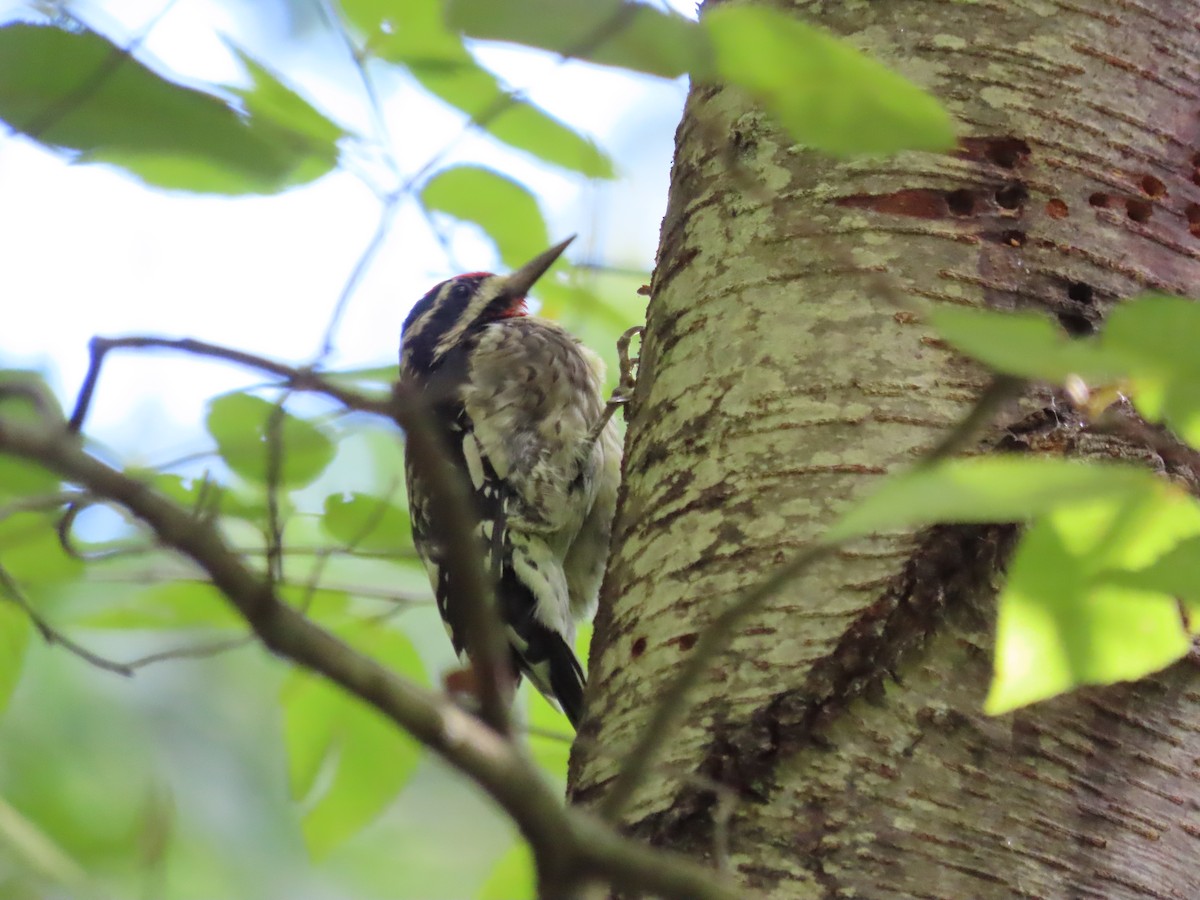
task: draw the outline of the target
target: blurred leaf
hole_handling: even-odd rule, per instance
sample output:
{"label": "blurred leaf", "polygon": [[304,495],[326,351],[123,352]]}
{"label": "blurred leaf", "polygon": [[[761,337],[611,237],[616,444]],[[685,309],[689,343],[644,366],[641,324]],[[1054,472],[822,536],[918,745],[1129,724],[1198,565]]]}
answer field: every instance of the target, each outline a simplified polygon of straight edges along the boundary
{"label": "blurred leaf", "polygon": [[[226,193],[273,192],[317,177],[333,168],[338,155],[331,143],[318,141],[311,131],[296,133],[286,122],[253,113],[245,117],[216,96],[182,86],[165,79],[97,33],[13,23],[0,29],[0,119],[47,145],[82,151],[85,159],[118,164],[152,185],[177,189]],[[281,110],[278,91],[256,101],[257,112]]]}
{"label": "blurred leaf", "polygon": [[92,883],[85,869],[36,824],[4,799],[0,797],[0,846],[5,847],[6,857],[14,859],[49,882],[70,892],[67,896],[84,898],[101,896],[98,885]]}
{"label": "blurred leaf", "polygon": [[447,0],[447,23],[474,38],[513,42],[603,64],[673,79],[689,73],[699,76],[709,70],[709,50],[705,36],[696,23],[677,14],[656,9],[645,4],[606,0],[506,0],[500,3],[489,0]]}
{"label": "blurred leaf", "polygon": [[0,563],[12,578],[25,586],[37,584],[67,581],[79,577],[84,563],[65,552],[59,540],[56,529],[56,518],[32,513],[17,513],[0,521]]}
{"label": "blurred leaf", "polygon": [[1186,610],[1191,630],[1195,633],[1200,633],[1200,538],[1191,538],[1181,542],[1169,552],[1144,568],[1108,574],[1104,581],[1125,588],[1157,592],[1179,600]]}
{"label": "blurred leaf", "polygon": [[907,149],[936,151],[950,149],[956,140],[949,115],[930,94],[840,40],[799,20],[794,14],[759,5],[723,5],[709,11],[702,21],[714,46],[717,76],[748,91],[801,143],[838,155],[892,153]]}
{"label": "blurred leaf", "polygon": [[[55,493],[61,488],[59,479],[41,466],[6,455],[0,455],[0,501],[6,498],[31,497]],[[19,394],[0,395],[0,419],[36,425],[44,420],[44,413],[38,410],[30,400]],[[35,371],[15,369],[0,369],[0,386],[26,386],[34,390],[39,390],[44,397],[55,402],[55,409],[50,412],[58,418],[62,415],[53,393],[46,384],[42,375]],[[4,64],[0,60],[0,72]]]}
{"label": "blurred leaf", "polygon": [[1070,339],[1051,318],[1043,314],[959,308],[943,308],[930,312],[930,320],[941,336],[957,349],[985,363],[997,371],[1022,377],[1062,382],[1071,374],[1091,379],[1109,380],[1120,375],[1120,367],[1116,360],[1105,360],[1090,341]]}
{"label": "blurred leaf", "polygon": [[279,595],[286,602],[298,608],[308,617],[326,627],[339,627],[344,626],[351,607],[350,597],[345,591],[322,588],[313,585],[301,584],[284,584],[279,589]]}
{"label": "blurred leaf", "polygon": [[1165,422],[1193,446],[1200,447],[1200,358],[1193,350],[1200,337],[1200,306],[1188,299],[1159,295],[1148,295],[1123,303],[1113,311],[1099,336],[1069,340],[1047,316],[1029,313],[1004,313],[982,310],[944,309],[935,311],[930,318],[939,332],[954,346],[1003,373],[1061,383],[1074,374],[1093,385],[1120,382],[1122,392],[1130,396],[1139,412],[1151,422]]}
{"label": "blurred leaf", "polygon": [[829,532],[829,540],[842,540],[876,531],[947,522],[979,523],[1025,521],[1067,503],[1096,499],[1119,502],[1158,491],[1164,484],[1147,470],[1132,466],[1012,455],[948,461],[885,479],[877,491],[853,506]]}
{"label": "blurred leaf", "polygon": [[61,484],[54,475],[36,464],[30,463],[7,456],[0,456],[0,498],[31,497],[56,493]]}
{"label": "blurred leaf", "polygon": [[1200,308],[1193,300],[1159,295],[1149,295],[1116,307],[1110,316],[1098,341],[1106,353],[1120,360],[1132,382],[1131,394],[1138,411],[1150,421],[1166,423],[1192,446],[1200,449],[1200,359],[1195,351],[1200,336]]}
{"label": "blurred leaf", "polygon": [[[548,775],[565,786],[567,778],[567,770],[574,731],[567,717],[530,685],[525,691],[530,727],[529,745],[532,756]],[[574,645],[576,656],[586,667],[593,635],[593,626],[589,621],[581,624]],[[563,736],[565,740],[547,735]]]}
{"label": "blurred leaf", "polygon": [[1033,525],[1024,536],[1010,568],[1008,580],[1000,596],[997,627],[996,674],[984,708],[996,715],[1085,684],[1104,684],[1140,678],[1181,658],[1191,647],[1175,598],[1123,574],[1140,567],[1185,539],[1200,533],[1200,505],[1181,492],[1162,486],[1157,490],[1115,501],[1111,498],[1057,508]]}
{"label": "blurred leaf", "polygon": [[517,268],[551,246],[547,227],[535,197],[528,189],[516,181],[487,168],[470,165],[445,168],[428,181],[421,191],[421,201],[427,209],[448,214],[458,219],[476,224],[495,242],[504,263],[511,268]]}
{"label": "blurred leaf", "polygon": [[222,593],[212,584],[206,581],[176,580],[142,587],[131,587],[120,605],[82,616],[77,620],[79,624],[94,628],[167,630],[200,628],[245,629],[245,620],[232,609]]}
{"label": "blurred leaf", "polygon": [[[531,687],[526,691],[527,701],[527,711],[531,732],[529,738],[529,749],[534,759],[550,778],[565,785],[573,730],[568,719],[536,690]],[[546,735],[563,735],[567,740],[562,740]]]}
{"label": "blurred leaf", "polygon": [[[229,91],[242,99],[244,107],[252,119],[260,122],[263,129],[280,128],[282,139],[311,141],[314,147],[323,148],[327,154],[346,133],[341,127],[333,122],[239,47],[233,46],[233,50],[251,76],[252,86],[248,88],[228,86]],[[336,151],[334,151],[332,162],[336,162]]]}
{"label": "blurred leaf", "polygon": [[407,510],[385,498],[358,493],[329,495],[325,501],[322,525],[329,534],[346,546],[373,551],[393,551],[412,546],[411,524]]}
{"label": "blurred leaf", "polygon": [[23,666],[25,655],[32,633],[32,625],[26,613],[13,603],[8,602],[0,588],[0,712],[5,708],[17,685]]}
{"label": "blurred leaf", "polygon": [[549,114],[503,89],[493,74],[479,65],[463,46],[460,36],[448,30],[442,20],[441,0],[343,0],[343,8],[350,20],[367,35],[367,49],[382,58],[406,67],[417,81],[433,95],[464,112],[484,130],[502,142],[545,161],[596,178],[613,178],[612,162],[595,144]]}
{"label": "blurred leaf", "polygon": [[235,490],[210,478],[207,473],[201,476],[185,476],[148,470],[127,469],[126,474],[130,475],[187,510],[201,520],[212,517],[216,513],[258,523],[266,522],[266,497],[255,489]]}
{"label": "blurred leaf", "polygon": [[[249,394],[235,393],[219,397],[210,402],[206,422],[207,429],[216,442],[221,456],[233,471],[244,478],[264,485],[268,483],[269,442],[272,432],[278,436],[280,454],[278,480],[280,486],[286,488],[301,487],[315,480],[334,458],[335,448],[331,439],[317,426],[279,409],[277,405]],[[270,424],[276,416],[280,417],[277,426]]]}
{"label": "blurred leaf", "polygon": [[537,896],[536,879],[532,856],[525,841],[519,841],[499,859],[486,881],[479,895],[479,900],[534,900]]}
{"label": "blurred leaf", "polygon": [[468,115],[472,121],[489,134],[512,147],[527,152],[544,161],[582,174],[590,178],[611,179],[615,173],[610,159],[594,142],[534,105],[501,88],[493,74],[469,59],[451,68],[414,62],[407,66],[415,79],[429,92]]}
{"label": "blurred leaf", "polygon": [[[290,781],[295,798],[311,801],[301,825],[308,848],[315,857],[322,857],[354,835],[386,809],[411,776],[420,759],[421,746],[376,711],[327,682],[310,675],[296,674],[284,689],[285,737],[288,749]],[[339,635],[358,650],[397,673],[422,682],[426,680],[424,669],[414,647],[405,635],[376,622],[358,622],[339,630]],[[332,769],[326,788],[315,798],[310,796],[325,765]]]}
{"label": "blurred leaf", "polygon": [[292,799],[303,801],[312,791],[322,767],[334,748],[334,740],[341,728],[346,696],[315,681],[314,676],[296,672],[286,683],[282,697],[284,713],[284,740],[287,752],[289,787]]}

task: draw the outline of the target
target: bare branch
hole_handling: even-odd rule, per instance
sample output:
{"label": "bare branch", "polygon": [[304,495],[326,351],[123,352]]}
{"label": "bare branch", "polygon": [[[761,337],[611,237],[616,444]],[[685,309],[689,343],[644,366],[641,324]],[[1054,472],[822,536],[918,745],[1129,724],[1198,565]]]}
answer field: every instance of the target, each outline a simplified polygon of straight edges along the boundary
{"label": "bare branch", "polygon": [[376,414],[397,421],[396,410],[392,401],[385,398],[373,398],[352,390],[342,388],[309,369],[300,369],[257,355],[193,339],[171,339],[148,336],[130,336],[121,338],[94,337],[89,345],[90,359],[89,366],[68,425],[70,431],[77,433],[81,430],[92,401],[103,362],[108,352],[115,349],[164,349],[225,361],[273,375],[281,379],[284,386],[297,390],[317,393],[331,398],[349,409]]}
{"label": "bare branch", "polygon": [[507,734],[509,726],[509,691],[514,679],[506,632],[494,599],[495,587],[485,570],[479,538],[478,519],[462,476],[448,464],[448,451],[433,421],[428,405],[414,388],[400,381],[395,390],[397,403],[408,410],[406,433],[406,457],[438,502],[438,514],[430,522],[435,542],[442,547],[445,555],[443,564],[455,571],[456,601],[462,612],[467,653],[472,665],[478,690],[482,717],[502,734]]}
{"label": "bare branch", "polygon": [[732,900],[748,895],[725,885],[712,870],[632,841],[581,810],[567,809],[516,745],[440,695],[404,679],[361,654],[281,600],[269,580],[246,566],[212,523],[197,520],[189,511],[84,452],[74,434],[56,425],[37,426],[0,420],[0,451],[37,463],[70,482],[84,485],[93,493],[123,506],[152,529],[162,543],[198,564],[270,651],[320,675],[368,703],[479,784],[508,812],[533,848],[542,885],[572,890],[590,879],[601,879],[620,889],[695,900]]}
{"label": "bare branch", "polygon": [[405,430],[407,453],[438,501],[440,515],[434,520],[435,536],[447,550],[448,562],[459,574],[460,595],[456,598],[464,611],[467,650],[476,673],[484,719],[503,734],[507,728],[508,702],[504,692],[512,679],[510,658],[504,632],[484,570],[471,501],[459,474],[446,464],[447,454],[429,410],[427,398],[409,386],[397,383],[390,400],[376,399],[337,386],[310,369],[299,369],[249,353],[191,339],[178,340],[141,336],[119,338],[92,338],[90,363],[68,426],[73,433],[81,428],[94,395],[104,359],[111,349],[166,349],[228,361],[277,376],[288,389],[325,394],[351,409],[386,416]]}
{"label": "bare branch", "polygon": [[344,285],[332,312],[323,337],[318,359],[324,359],[332,352],[337,330],[350,300],[384,244],[392,227],[402,197],[402,193],[392,193],[385,199],[374,234],[360,255]]}
{"label": "bare branch", "polygon": [[636,372],[641,357],[630,357],[629,347],[633,338],[642,336],[644,330],[644,326],[633,326],[625,331],[617,341],[617,347],[619,359],[619,380],[597,423],[593,426],[588,435],[589,442],[595,442],[615,412],[630,401],[636,384]]}
{"label": "bare branch", "polygon": [[0,590],[17,606],[26,614],[47,644],[60,646],[89,664],[103,670],[127,677],[133,675],[133,670],[127,665],[110,660],[95,653],[68,638],[48,623],[32,605],[19,585],[6,568],[0,565]]}
{"label": "bare branch", "polygon": [[150,665],[174,660],[208,658],[251,645],[255,641],[251,635],[240,637],[185,645],[169,650],[160,651],[137,658],[124,664],[131,673]]}

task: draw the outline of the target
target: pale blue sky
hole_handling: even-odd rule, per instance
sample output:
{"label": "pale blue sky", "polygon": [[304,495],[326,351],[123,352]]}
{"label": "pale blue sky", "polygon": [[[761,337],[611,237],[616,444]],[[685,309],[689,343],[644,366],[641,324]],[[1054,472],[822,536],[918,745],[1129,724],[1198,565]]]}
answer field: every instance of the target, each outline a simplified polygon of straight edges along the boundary
{"label": "pale blue sky", "polygon": [[[303,362],[316,352],[337,296],[376,227],[381,204],[360,180],[342,170],[280,196],[236,199],[167,193],[144,188],[132,177],[106,166],[72,165],[19,136],[0,136],[0,300],[8,326],[0,331],[0,365],[47,368],[64,395],[73,393],[85,369],[87,340],[95,334],[149,333],[200,338]],[[616,160],[621,176],[613,183],[589,183],[474,135],[456,143],[449,160],[482,162],[522,181],[539,194],[554,236],[579,233],[573,257],[622,267],[650,269],[665,199],[672,141],[686,87],[497,45],[478,49],[482,60],[545,109],[594,137]],[[144,50],[183,79],[224,82],[238,81],[241,73],[225,39],[248,48],[342,123],[370,134],[369,106],[342,44],[310,28],[303,41],[290,40],[277,5],[235,0],[178,0],[150,31]],[[156,462],[192,446],[207,397],[247,382],[245,372],[129,354],[108,367],[89,431],[132,455],[129,462]],[[387,243],[352,300],[339,332],[334,363],[352,365],[392,361],[406,309],[433,283],[458,270],[494,267],[491,248],[467,228],[453,229],[450,260],[413,204],[403,206]],[[394,155],[409,172],[462,133],[463,116],[421,94],[392,69],[374,68]],[[118,40],[138,32],[166,0],[107,0],[70,4],[79,17]],[[10,18],[31,4],[0,3],[0,18]],[[674,3],[690,14],[691,2]]]}

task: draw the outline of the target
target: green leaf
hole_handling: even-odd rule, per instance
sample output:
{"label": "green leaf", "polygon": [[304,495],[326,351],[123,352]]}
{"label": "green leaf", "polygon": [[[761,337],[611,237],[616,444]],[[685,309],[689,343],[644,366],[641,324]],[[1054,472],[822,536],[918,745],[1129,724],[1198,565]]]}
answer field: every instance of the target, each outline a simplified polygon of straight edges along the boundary
{"label": "green leaf", "polygon": [[1112,381],[1121,374],[1122,366],[1119,359],[1099,352],[1092,341],[1070,339],[1050,317],[1036,313],[1017,313],[978,309],[942,308],[931,312],[930,319],[939,334],[958,350],[983,362],[997,371],[1015,376],[1063,383],[1071,374],[1090,380]]}
{"label": "green leaf", "polygon": [[[370,707],[327,682],[310,675],[296,674],[284,689],[285,735],[289,757],[289,774],[294,797],[308,802],[301,829],[312,855],[322,857],[366,826],[391,803],[416,769],[422,751],[419,744]],[[338,634],[356,649],[396,672],[424,683],[425,673],[416,651],[407,637],[378,623],[366,622],[340,629]],[[319,781],[327,785],[318,796],[311,796]],[[316,778],[327,766],[331,770],[328,779]]]}
{"label": "green leaf", "polygon": [[0,592],[0,711],[6,708],[19,680],[32,632],[32,625],[26,613],[16,605],[5,600]]}
{"label": "green leaf", "polygon": [[224,595],[211,583],[203,581],[178,580],[131,590],[120,605],[80,617],[78,623],[92,628],[170,630],[200,628],[245,629],[244,619],[231,608]]}
{"label": "green leaf", "polygon": [[[528,699],[527,712],[531,729],[529,740],[530,752],[534,759],[549,777],[565,785],[573,731],[568,719],[536,690],[531,687],[525,692]],[[567,740],[546,736],[550,734],[563,735]]]}
{"label": "green leaf", "polygon": [[493,74],[480,66],[463,46],[461,38],[444,26],[441,0],[407,0],[402,5],[389,0],[343,0],[343,8],[352,23],[367,35],[367,49],[384,59],[405,66],[422,87],[440,99],[462,111],[496,139],[547,162],[595,178],[613,178],[612,162],[594,143],[539,108],[503,89]]}
{"label": "green leaf", "polygon": [[331,170],[338,157],[332,142],[318,140],[311,130],[294,131],[292,122],[279,118],[281,102],[277,91],[267,91],[261,82],[256,88],[272,97],[256,99],[251,115],[242,115],[219,97],[170,82],[97,33],[13,23],[0,29],[0,116],[14,128],[49,146],[80,151],[85,160],[107,162],[122,166],[149,184],[174,189],[227,193],[273,192],[313,179]]}
{"label": "green leaf", "polygon": [[519,267],[550,246],[547,227],[534,195],[521,184],[492,170],[480,166],[464,165],[441,170],[422,187],[421,201],[427,209],[448,214],[458,219],[476,224],[495,242],[504,263],[511,268]]}
{"label": "green leaf", "polygon": [[906,149],[935,151],[951,149],[956,136],[948,114],[932,96],[852,47],[782,11],[759,5],[722,5],[708,12],[702,20],[714,47],[717,75],[751,94],[801,143],[838,155],[891,153]]}
{"label": "green leaf", "polygon": [[450,0],[446,5],[448,24],[474,38],[513,42],[586,60],[673,79],[690,72],[699,75],[709,70],[709,48],[704,34],[696,23],[672,12],[665,12],[647,5],[616,0],[507,0],[501,4],[490,0]]}
{"label": "green leaf", "polygon": [[277,436],[279,453],[278,484],[285,488],[301,487],[314,481],[334,458],[335,448],[331,439],[317,426],[281,410],[277,405],[249,394],[235,393],[219,397],[210,402],[205,426],[217,444],[219,452],[230,469],[243,478],[262,484],[270,482],[268,477],[272,435]]}
{"label": "green leaf", "polygon": [[[215,513],[261,525],[266,522],[268,502],[265,491],[258,485],[222,485],[207,475],[195,477],[146,471],[138,474],[139,479],[185,508],[200,518],[209,517]],[[280,506],[287,507],[279,497]]]}
{"label": "green leaf", "polygon": [[1100,338],[1100,345],[1106,352],[1122,362],[1132,383],[1130,392],[1137,410],[1150,421],[1166,423],[1194,447],[1200,447],[1200,362],[1194,349],[1200,339],[1200,307],[1196,302],[1177,297],[1149,295],[1115,308]]}
{"label": "green leaf", "polygon": [[66,553],[59,540],[54,518],[33,513],[18,513],[0,520],[0,563],[12,578],[26,586],[67,581],[78,577],[83,567],[82,562]]}
{"label": "green leaf", "polygon": [[0,459],[0,498],[31,497],[56,493],[61,484],[54,475],[36,464],[3,455]]}
{"label": "green leaf", "polygon": [[541,160],[592,178],[611,179],[615,174],[610,159],[594,142],[534,105],[501,88],[493,74],[469,59],[452,67],[414,62],[407,64],[411,75],[430,93],[467,114],[480,128],[507,145],[529,153]]}
{"label": "green leaf", "polygon": [[1106,580],[1120,587],[1156,592],[1179,599],[1186,610],[1191,630],[1195,633],[1200,633],[1200,538],[1191,538],[1181,542],[1173,549],[1151,564],[1139,569],[1114,573],[1107,576]]}
{"label": "green leaf", "polygon": [[[56,476],[37,464],[5,455],[0,455],[0,499],[32,497],[55,493],[60,489],[60,481]],[[6,420],[36,425],[44,421],[46,412],[36,408],[33,402],[21,394],[0,394],[0,421]],[[38,392],[56,405],[50,414],[61,420],[62,414],[56,403],[54,395],[46,384],[42,375],[36,371],[15,369],[0,369],[0,387],[22,386]]]}
{"label": "green leaf", "polygon": [[1166,486],[1116,503],[1111,498],[1057,508],[1032,526],[1025,535],[1011,565],[1008,580],[998,602],[995,677],[984,708],[991,714],[1002,713],[1085,684],[1104,684],[1136,679],[1165,667],[1189,652],[1192,641],[1184,630],[1175,598],[1123,575],[1200,531],[1200,508],[1192,498]]}
{"label": "green leaf", "polygon": [[[227,90],[241,98],[245,109],[253,120],[261,122],[264,128],[279,128],[282,137],[290,135],[292,140],[301,139],[308,141],[325,156],[347,132],[315,108],[274,74],[237,46],[231,47],[250,75],[253,83],[250,89],[227,85]],[[329,167],[336,163],[335,150]]]}
{"label": "green leaf", "polygon": [[479,900],[533,900],[537,896],[536,879],[532,856],[526,843],[521,840],[500,858],[486,880],[479,896]]}
{"label": "green leaf", "polygon": [[358,493],[329,495],[325,501],[321,524],[331,536],[346,546],[369,551],[392,551],[413,546],[410,521],[407,509],[384,498]]}
{"label": "green leaf", "polygon": [[828,533],[829,540],[843,540],[879,531],[948,522],[979,523],[1025,521],[1049,511],[1062,504],[1095,499],[1117,501],[1152,493],[1162,488],[1162,482],[1147,470],[1133,466],[1002,455],[976,459],[952,460],[887,478],[877,491],[850,508]]}

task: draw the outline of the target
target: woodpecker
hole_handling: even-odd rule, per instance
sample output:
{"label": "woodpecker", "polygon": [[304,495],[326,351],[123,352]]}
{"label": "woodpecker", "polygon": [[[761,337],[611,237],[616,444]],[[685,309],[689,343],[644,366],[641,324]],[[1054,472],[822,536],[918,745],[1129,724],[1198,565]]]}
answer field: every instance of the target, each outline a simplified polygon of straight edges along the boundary
{"label": "woodpecker", "polygon": [[[618,484],[621,452],[614,419],[605,421],[604,362],[556,323],[528,314],[525,295],[572,241],[568,238],[507,276],[481,272],[464,274],[438,284],[414,306],[403,325],[400,356],[401,376],[425,395],[451,459],[471,489],[484,563],[492,578],[518,684],[523,674],[578,727],[583,705],[584,672],[572,649],[577,622],[593,614],[606,559]],[[405,464],[415,547],[427,570],[442,618],[459,659],[466,663],[465,630],[455,598],[455,578],[433,536],[429,518],[438,513],[421,479]]]}

